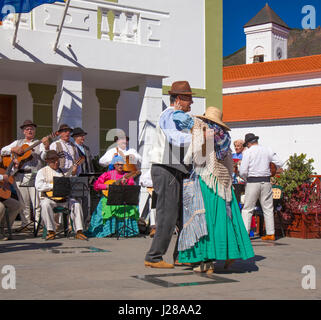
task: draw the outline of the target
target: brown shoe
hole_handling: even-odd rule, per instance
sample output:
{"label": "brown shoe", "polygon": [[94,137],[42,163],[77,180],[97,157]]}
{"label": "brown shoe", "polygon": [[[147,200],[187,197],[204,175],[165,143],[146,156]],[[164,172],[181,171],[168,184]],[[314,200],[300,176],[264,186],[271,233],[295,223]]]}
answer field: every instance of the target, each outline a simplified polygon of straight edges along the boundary
{"label": "brown shoe", "polygon": [[149,235],[152,239],[153,238],[156,232],[156,228],[152,228]]}
{"label": "brown shoe", "polygon": [[75,239],[84,240],[88,240],[88,238],[83,234],[82,230],[78,230],[80,231],[77,231],[77,233],[75,237]]}
{"label": "brown shoe", "polygon": [[266,240],[275,241],[275,235],[274,234],[272,235],[268,235],[261,237],[261,240],[266,241]]}
{"label": "brown shoe", "polygon": [[166,263],[166,262],[162,260],[158,262],[153,262],[145,261],[144,263],[145,267],[158,268],[170,269],[174,268],[174,265],[172,264]]}
{"label": "brown shoe", "polygon": [[48,231],[48,235],[46,236],[46,240],[54,240],[56,236],[56,232],[54,231]]}

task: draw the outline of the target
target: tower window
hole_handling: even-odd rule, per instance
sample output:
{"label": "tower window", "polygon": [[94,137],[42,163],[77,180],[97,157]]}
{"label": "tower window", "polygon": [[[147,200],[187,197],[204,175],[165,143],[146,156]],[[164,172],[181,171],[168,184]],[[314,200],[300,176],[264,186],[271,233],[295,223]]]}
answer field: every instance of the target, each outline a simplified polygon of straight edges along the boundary
{"label": "tower window", "polygon": [[253,63],[257,63],[264,62],[264,55],[255,55],[253,59]]}

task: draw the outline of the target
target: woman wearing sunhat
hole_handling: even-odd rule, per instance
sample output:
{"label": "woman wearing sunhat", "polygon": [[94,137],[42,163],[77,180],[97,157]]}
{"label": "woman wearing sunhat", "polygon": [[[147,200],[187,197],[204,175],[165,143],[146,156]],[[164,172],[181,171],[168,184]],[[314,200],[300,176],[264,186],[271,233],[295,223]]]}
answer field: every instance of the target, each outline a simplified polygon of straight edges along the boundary
{"label": "woman wearing sunhat", "polygon": [[[185,158],[185,162],[192,158],[195,173],[198,178],[201,194],[205,211],[205,215],[207,234],[200,234],[200,226],[194,222],[194,227],[188,228],[189,224],[193,224],[193,220],[195,213],[204,211],[200,205],[188,221],[184,220],[184,227],[189,233],[184,235],[184,228],[181,235],[180,242],[179,262],[184,263],[194,263],[201,264],[193,269],[197,272],[205,272],[209,273],[214,272],[214,267],[213,260],[226,260],[225,268],[228,268],[231,263],[236,259],[248,259],[254,256],[254,254],[249,237],[244,225],[237,201],[232,188],[233,161],[230,147],[231,141],[229,133],[230,129],[222,120],[222,114],[221,110],[215,107],[208,107],[204,115],[193,118],[192,143]],[[179,119],[180,123],[187,123],[186,119]],[[189,243],[191,238],[194,239],[194,243]],[[200,218],[196,221],[202,221]]]}

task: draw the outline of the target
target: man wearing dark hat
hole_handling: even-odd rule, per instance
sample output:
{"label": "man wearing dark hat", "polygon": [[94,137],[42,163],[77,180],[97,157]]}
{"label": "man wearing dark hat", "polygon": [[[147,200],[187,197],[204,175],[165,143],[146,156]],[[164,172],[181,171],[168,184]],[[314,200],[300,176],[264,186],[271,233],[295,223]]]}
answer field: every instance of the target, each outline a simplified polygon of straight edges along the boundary
{"label": "man wearing dark hat", "polygon": [[[35,189],[32,187],[25,187],[22,185],[27,185],[31,178],[32,174],[37,172],[43,165],[42,160],[44,160],[46,150],[49,150],[49,141],[47,137],[42,139],[42,143],[34,148],[30,160],[24,162],[15,177],[19,201],[22,205],[24,209],[21,213],[20,211],[21,223],[20,231],[31,223],[31,219],[30,212],[31,212],[30,203],[36,208],[36,221],[38,221],[40,214],[39,198],[37,194],[35,196]],[[27,144],[29,146],[39,141],[35,139],[36,129],[37,125],[30,120],[25,120],[20,127],[22,130],[24,137],[23,139],[16,140],[9,145],[2,148],[1,153],[2,156],[7,156],[15,153],[22,156],[23,152],[22,145]]]}
{"label": "man wearing dark hat", "polygon": [[76,239],[87,240],[87,237],[83,233],[83,213],[82,208],[80,203],[74,199],[69,198],[67,201],[61,201],[57,204],[55,200],[50,198],[46,193],[53,190],[53,177],[62,177],[65,175],[59,167],[59,161],[60,157],[55,150],[51,150],[47,152],[46,157],[47,166],[39,170],[37,174],[35,184],[37,191],[41,193],[40,197],[41,215],[45,225],[48,232],[47,240],[51,240],[55,239],[56,235],[56,222],[54,218],[54,213],[53,209],[58,206],[66,207],[70,208],[70,216],[73,223],[73,228],[76,232]]}
{"label": "man wearing dark hat", "polygon": [[257,200],[259,200],[264,214],[266,232],[266,236],[262,237],[262,240],[275,240],[274,216],[273,207],[273,199],[272,186],[270,182],[271,175],[270,168],[270,163],[273,162],[278,167],[282,167],[283,163],[271,149],[258,144],[259,137],[251,133],[245,134],[244,147],[248,148],[243,154],[243,158],[240,166],[239,173],[240,177],[246,181],[244,205],[242,211],[242,215],[245,226],[249,233],[253,213]]}
{"label": "man wearing dark hat", "polygon": [[[80,157],[85,157],[85,162],[80,166],[80,170],[79,173],[82,174],[91,173],[95,172],[92,160],[92,156],[89,147],[84,144],[85,140],[85,136],[88,134],[82,128],[78,127],[77,127],[73,129],[72,135],[71,135],[74,140],[78,153]],[[90,192],[89,194],[88,192],[86,196],[79,199],[81,201],[82,205],[85,225],[86,225],[91,221],[87,221],[90,219],[90,215],[88,214],[89,210],[90,196]],[[95,177],[91,177],[89,179],[90,184],[94,178]]]}
{"label": "man wearing dark hat", "polygon": [[[162,113],[156,128],[156,134],[151,153],[151,173],[154,190],[157,195],[156,212],[156,230],[151,247],[147,253],[145,259],[145,266],[155,268],[174,268],[174,264],[163,261],[163,257],[168,249],[177,221],[181,219],[182,207],[182,185],[184,176],[189,174],[189,167],[183,163],[185,152],[192,139],[191,133],[178,130],[173,118],[174,111],[190,112],[193,101],[191,89],[188,81],[178,81],[173,83],[169,92],[170,96],[171,106],[166,109]],[[173,257],[174,263],[178,255],[176,248]]]}
{"label": "man wearing dark hat", "polygon": [[72,133],[71,135],[74,140],[79,156],[84,156],[85,158],[85,162],[81,165],[81,169],[80,173],[87,173],[94,172],[94,169],[92,161],[92,156],[89,147],[84,144],[85,140],[85,136],[88,134],[82,128],[78,127],[74,128]]}
{"label": "man wearing dark hat", "polygon": [[[61,124],[58,129],[59,139],[50,145],[50,150],[54,150],[58,153],[64,155],[59,160],[59,166],[61,170],[65,173],[71,170],[75,162],[79,159],[79,155],[76,147],[70,140],[71,134],[74,130],[68,126],[70,125],[65,124]],[[77,174],[81,173],[80,172],[80,167],[77,168]]]}

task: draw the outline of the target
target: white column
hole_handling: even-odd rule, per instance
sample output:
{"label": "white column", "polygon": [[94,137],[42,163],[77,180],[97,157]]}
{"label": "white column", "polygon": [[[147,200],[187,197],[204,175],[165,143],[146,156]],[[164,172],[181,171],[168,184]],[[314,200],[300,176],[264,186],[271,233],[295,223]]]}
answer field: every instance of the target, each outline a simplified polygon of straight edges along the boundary
{"label": "white column", "polygon": [[53,112],[54,126],[58,127],[62,124],[65,123],[72,127],[82,127],[82,103],[83,105],[82,96],[82,75],[80,71],[63,70],[58,81],[57,89],[57,93],[55,97]]}
{"label": "white column", "polygon": [[[162,92],[162,78],[158,77],[147,77],[144,83],[140,84],[140,95],[142,103],[141,104],[141,108],[138,120],[138,150],[142,157],[141,170],[143,175],[147,170],[149,170],[151,166],[150,159],[150,152],[153,144],[153,140],[155,135],[155,129],[161,113],[163,109]],[[140,216],[142,214],[148,195],[146,188],[142,188],[139,205]]]}
{"label": "white column", "polygon": [[99,102],[96,95],[96,89],[83,86],[83,106],[84,104],[83,113],[83,129],[88,133],[85,139],[85,144],[89,146],[93,156],[99,155],[100,143],[100,109]]}
{"label": "white column", "polygon": [[158,77],[147,77],[145,82],[140,87],[140,92],[142,99],[142,106],[140,111],[138,127],[138,142],[142,156],[143,160],[142,165],[142,169],[150,169],[150,162],[149,151],[152,146],[155,133],[155,129],[161,113],[163,109],[162,106],[162,78]]}

